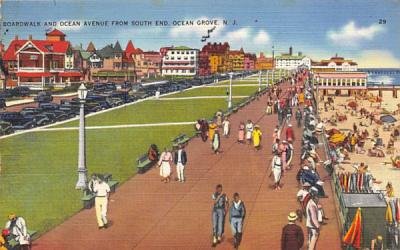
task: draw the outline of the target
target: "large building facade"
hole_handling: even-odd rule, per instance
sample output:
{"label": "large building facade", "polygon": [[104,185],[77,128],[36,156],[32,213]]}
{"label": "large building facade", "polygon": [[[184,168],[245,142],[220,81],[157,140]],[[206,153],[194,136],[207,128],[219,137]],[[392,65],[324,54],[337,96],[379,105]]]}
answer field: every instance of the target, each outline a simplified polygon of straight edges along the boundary
{"label": "large building facade", "polygon": [[279,56],[274,57],[274,65],[276,69],[293,70],[295,70],[299,68],[306,68],[310,69],[311,67],[311,59],[305,56],[300,52],[296,55],[293,54],[293,50],[291,46],[289,49],[289,53],[284,53]]}
{"label": "large building facade", "polygon": [[21,40],[17,37],[11,42],[3,57],[3,61],[8,74],[6,81],[7,87],[22,86],[26,86],[32,89],[44,89],[50,87],[64,87],[74,83],[79,83],[82,79],[81,64],[76,60],[80,60],[79,55],[75,53],[70,43],[65,40],[66,35],[55,28],[54,30],[46,34],[46,40],[34,40],[31,35],[28,40]]}
{"label": "large building facade", "polygon": [[239,49],[241,50],[237,50],[229,51],[229,71],[242,71],[245,69],[244,62],[245,58],[245,54],[243,48]]}
{"label": "large building facade", "polygon": [[265,53],[260,53],[259,57],[256,58],[256,64],[255,66],[256,70],[269,70],[273,69],[274,63],[274,61],[272,57],[267,57],[263,54]]}
{"label": "large building facade", "polygon": [[198,68],[199,50],[190,48],[185,46],[179,46],[177,47],[167,47],[161,49],[162,56],[162,76],[172,76],[191,77],[196,76],[198,72]]}
{"label": "large building facade", "polygon": [[219,73],[226,73],[229,69],[229,57],[230,45],[226,42],[224,43],[208,43],[202,48],[201,52],[200,64],[203,69],[201,70],[203,75],[206,73],[212,74]]}
{"label": "large building facade", "polygon": [[356,72],[358,69],[358,64],[352,60],[346,59],[337,55],[333,57],[330,57],[332,58],[326,60],[322,60],[319,62],[312,62],[312,63],[311,67],[314,72],[335,72],[339,71],[340,72]]}

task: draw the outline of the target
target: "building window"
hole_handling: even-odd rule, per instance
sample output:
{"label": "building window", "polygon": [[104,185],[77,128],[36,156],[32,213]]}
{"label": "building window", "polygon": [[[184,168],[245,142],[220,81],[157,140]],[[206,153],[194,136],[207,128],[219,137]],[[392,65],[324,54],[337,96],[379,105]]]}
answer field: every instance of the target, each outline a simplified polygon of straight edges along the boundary
{"label": "building window", "polygon": [[173,52],[172,50],[171,54],[175,54],[174,50]]}

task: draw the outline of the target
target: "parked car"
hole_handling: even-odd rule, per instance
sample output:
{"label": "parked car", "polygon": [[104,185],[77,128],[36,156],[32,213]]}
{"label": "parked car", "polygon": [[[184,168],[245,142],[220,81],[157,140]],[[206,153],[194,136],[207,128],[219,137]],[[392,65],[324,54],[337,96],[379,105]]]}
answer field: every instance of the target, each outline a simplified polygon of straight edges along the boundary
{"label": "parked car", "polygon": [[130,91],[132,88],[132,84],[129,82],[125,82],[121,84],[121,90],[128,91]]}
{"label": "parked car", "polygon": [[39,92],[38,94],[34,99],[35,102],[42,103],[49,103],[53,101],[53,96],[52,98],[51,92],[43,91]]}
{"label": "parked car", "polygon": [[0,109],[5,109],[7,107],[6,103],[6,99],[4,98],[0,98]]}
{"label": "parked car", "polygon": [[132,102],[136,100],[135,97],[130,95],[129,92],[123,91],[116,91],[114,92],[110,95],[108,96],[112,98],[117,98],[121,99],[124,103],[128,103]]}
{"label": "parked car", "polygon": [[93,91],[98,92],[102,92],[106,90],[106,88],[105,84],[98,83],[94,83],[93,86]]}
{"label": "parked car", "polygon": [[80,109],[80,103],[72,100],[71,100],[64,99],[60,101],[59,111],[60,110],[66,113],[71,118],[77,115],[79,115]]}
{"label": "parked car", "polygon": [[116,107],[124,104],[123,100],[119,98],[108,97],[107,100],[107,101],[111,107]]}
{"label": "parked car", "polygon": [[113,91],[117,90],[116,84],[114,83],[106,83],[105,86],[105,91]]}
{"label": "parked car", "polygon": [[35,126],[42,126],[50,124],[51,122],[50,118],[45,115],[39,113],[39,114],[37,113],[33,110],[27,110],[25,111],[21,111],[20,113],[23,117],[31,119],[33,119]]}
{"label": "parked car", "polygon": [[11,124],[14,130],[27,129],[35,127],[35,123],[33,119],[34,118],[29,118],[25,117],[21,114],[18,112],[2,112],[4,113],[0,113],[0,120],[2,120]]}
{"label": "parked car", "polygon": [[31,92],[29,88],[28,87],[18,86],[10,90],[10,92],[11,96],[20,97],[24,97],[29,96]]}
{"label": "parked car", "polygon": [[32,107],[25,107],[20,111],[23,112],[29,111],[34,113],[35,114],[39,114],[43,112],[43,109],[42,108]]}
{"label": "parked car", "polygon": [[45,112],[42,114],[53,114],[55,119],[55,121],[61,121],[71,118],[75,117],[75,114],[73,114],[69,115],[69,114],[63,111],[59,110],[52,110],[50,111]]}
{"label": "parked car", "polygon": [[58,110],[59,108],[59,104],[55,103],[39,103],[39,108],[40,108],[44,111],[54,110]]}
{"label": "parked car", "polygon": [[107,101],[106,100],[106,96],[100,95],[91,95],[86,98],[86,103],[96,103],[100,105],[102,109],[106,109],[111,107]]}
{"label": "parked car", "polygon": [[0,135],[3,136],[1,135],[6,135],[10,134],[14,132],[14,128],[13,130],[11,123],[3,121],[0,120]]}

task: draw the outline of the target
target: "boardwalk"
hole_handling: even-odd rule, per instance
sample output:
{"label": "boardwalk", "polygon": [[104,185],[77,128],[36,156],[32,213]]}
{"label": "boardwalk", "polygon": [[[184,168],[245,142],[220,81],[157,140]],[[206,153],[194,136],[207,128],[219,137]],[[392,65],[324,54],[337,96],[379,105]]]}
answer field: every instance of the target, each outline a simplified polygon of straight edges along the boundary
{"label": "boardwalk", "polygon": [[[158,169],[153,169],[143,175],[138,175],[124,183],[111,198],[108,215],[113,224],[106,230],[97,230],[94,209],[82,211],[34,242],[33,249],[183,249],[211,249],[211,195],[217,183],[223,184],[225,192],[231,197],[234,192],[239,192],[247,208],[243,240],[241,249],[279,249],[281,228],[287,223],[287,214],[299,208],[295,198],[298,188],[295,176],[297,170],[289,171],[283,178],[284,187],[279,191],[273,191],[270,187],[273,181],[268,176],[268,170],[271,157],[271,142],[272,130],[276,123],[276,116],[264,116],[265,96],[259,101],[255,101],[231,117],[232,129],[232,138],[222,140],[222,155],[212,155],[210,143],[204,143],[198,138],[193,139],[187,148],[189,160],[186,170],[187,182],[183,184],[174,182],[169,184],[161,183],[158,174]],[[333,198],[329,183],[324,184],[329,198],[321,200],[330,220],[328,225],[323,227],[318,245],[320,249],[340,249],[339,229],[336,222]],[[239,121],[251,119],[261,126],[263,133],[263,149],[257,153],[250,145],[236,144],[236,134]],[[223,243],[215,249],[232,249],[232,235],[226,222]],[[297,169],[299,158],[298,152],[300,140],[295,142],[295,169]],[[301,135],[301,130],[296,128],[295,132],[298,139]]]}

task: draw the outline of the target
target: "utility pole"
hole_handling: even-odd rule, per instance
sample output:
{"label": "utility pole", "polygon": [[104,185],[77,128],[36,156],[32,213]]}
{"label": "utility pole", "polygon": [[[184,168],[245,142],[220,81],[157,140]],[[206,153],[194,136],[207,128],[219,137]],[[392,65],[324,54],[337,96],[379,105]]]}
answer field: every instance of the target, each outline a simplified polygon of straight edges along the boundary
{"label": "utility pole", "polygon": [[[8,73],[3,61],[2,56],[1,54],[0,63],[0,67],[2,72],[3,70],[4,79],[0,79],[1,80],[3,81],[3,90],[5,91],[7,87],[6,81],[7,79]],[[0,0],[0,23],[3,23],[4,19],[3,18],[3,0]],[[5,35],[5,30],[1,29],[0,30],[0,43],[3,43],[3,32]]]}

